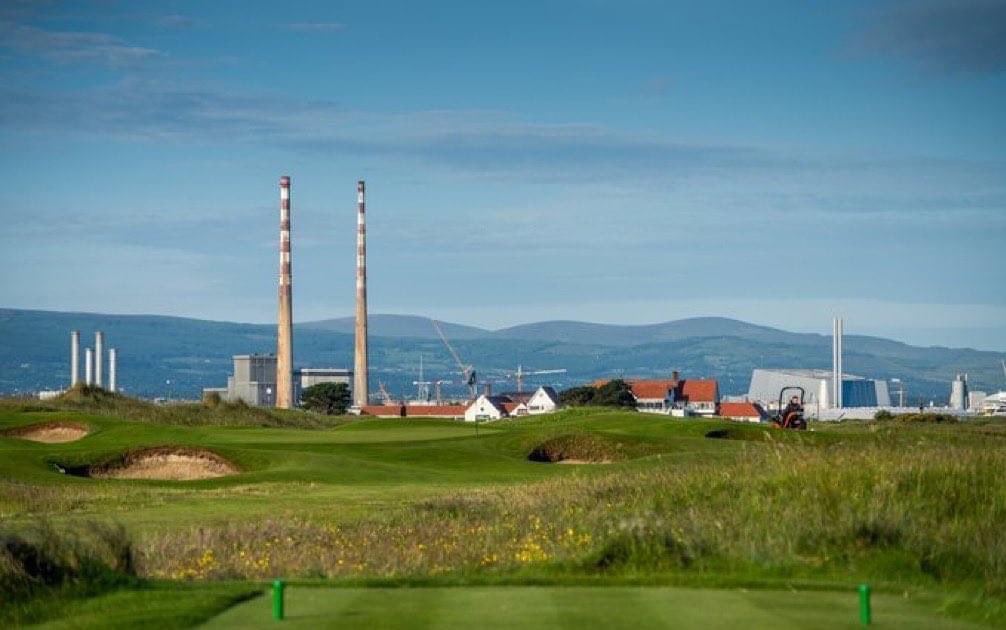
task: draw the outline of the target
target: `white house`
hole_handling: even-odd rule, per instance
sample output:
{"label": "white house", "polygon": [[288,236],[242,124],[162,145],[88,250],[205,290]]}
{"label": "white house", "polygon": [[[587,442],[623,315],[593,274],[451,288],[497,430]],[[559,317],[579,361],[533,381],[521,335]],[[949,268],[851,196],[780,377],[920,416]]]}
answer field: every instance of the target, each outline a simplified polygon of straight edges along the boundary
{"label": "white house", "polygon": [[508,405],[512,405],[512,409],[517,405],[500,396],[489,396],[482,394],[465,410],[464,417],[466,422],[471,422],[489,420],[497,420],[509,416]]}
{"label": "white house", "polygon": [[538,388],[526,402],[526,409],[528,414],[534,415],[555,412],[559,407],[559,397],[555,390],[551,387],[544,386]]}

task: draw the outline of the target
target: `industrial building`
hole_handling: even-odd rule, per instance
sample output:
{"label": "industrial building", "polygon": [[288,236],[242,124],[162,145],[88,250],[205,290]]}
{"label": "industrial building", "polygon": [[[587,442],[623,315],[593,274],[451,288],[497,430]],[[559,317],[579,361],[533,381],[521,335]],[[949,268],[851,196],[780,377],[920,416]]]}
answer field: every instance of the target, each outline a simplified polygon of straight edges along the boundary
{"label": "industrial building", "polygon": [[770,408],[777,407],[780,391],[785,387],[802,387],[805,391],[805,404],[810,412],[834,408],[840,405],[845,408],[868,407],[889,407],[891,403],[887,382],[882,380],[874,380],[843,373],[841,377],[840,399],[836,400],[834,396],[835,375],[833,371],[820,369],[754,369],[747,397],[750,401],[758,401]]}
{"label": "industrial building", "polygon": [[[277,387],[277,356],[272,354],[248,354],[233,356],[233,374],[229,376],[226,388],[203,388],[203,397],[216,392],[223,400],[234,402],[240,400],[252,406],[272,406],[276,405]],[[344,368],[301,368],[293,371],[293,400],[299,404],[302,391],[308,387],[321,383],[344,383],[351,389],[352,371]]]}
{"label": "industrial building", "polygon": [[352,391],[353,371],[345,368],[299,368],[294,371],[294,381],[301,391],[315,385],[325,383],[338,383],[345,384]]}

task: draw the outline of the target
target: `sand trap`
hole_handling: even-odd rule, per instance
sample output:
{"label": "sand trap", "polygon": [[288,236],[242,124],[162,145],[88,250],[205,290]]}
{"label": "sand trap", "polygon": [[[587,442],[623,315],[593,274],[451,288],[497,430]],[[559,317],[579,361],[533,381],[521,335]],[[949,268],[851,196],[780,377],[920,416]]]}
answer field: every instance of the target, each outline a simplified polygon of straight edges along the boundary
{"label": "sand trap", "polygon": [[85,425],[67,422],[46,422],[46,423],[31,425],[10,430],[6,432],[9,436],[42,443],[64,443],[79,440],[88,434],[89,430]]}
{"label": "sand trap", "polygon": [[609,460],[605,460],[593,461],[581,459],[577,459],[562,459],[558,461],[551,463],[564,464],[584,465],[595,464],[609,464],[613,463]]}
{"label": "sand trap", "polygon": [[86,475],[95,478],[168,480],[181,481],[215,478],[235,474],[239,472],[236,466],[222,457],[210,451],[201,449],[162,447],[128,453],[122,460],[103,466],[90,467]]}

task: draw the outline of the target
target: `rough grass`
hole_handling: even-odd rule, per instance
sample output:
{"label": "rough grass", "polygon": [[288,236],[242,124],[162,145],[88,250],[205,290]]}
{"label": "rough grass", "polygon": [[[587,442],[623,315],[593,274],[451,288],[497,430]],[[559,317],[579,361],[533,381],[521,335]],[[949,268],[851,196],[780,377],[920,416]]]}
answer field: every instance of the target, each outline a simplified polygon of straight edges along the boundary
{"label": "rough grass", "polygon": [[0,530],[0,622],[20,624],[36,621],[47,616],[46,601],[66,598],[94,595],[112,589],[136,583],[132,544],[123,527],[95,521],[79,528],[56,530],[42,522],[30,528],[21,528],[16,532]]}
{"label": "rough grass", "polygon": [[30,402],[6,401],[1,404],[6,410],[25,412],[45,412],[72,411],[119,418],[126,418],[132,421],[191,426],[243,426],[309,428],[314,429],[338,426],[345,422],[345,418],[333,417],[302,410],[283,410],[252,407],[240,401],[235,403],[221,402],[215,404],[193,403],[177,403],[158,405],[91,386],[78,385],[51,401],[34,401]]}
{"label": "rough grass", "polygon": [[675,466],[588,476],[570,476],[524,486],[448,494],[413,504],[390,519],[363,521],[346,527],[305,522],[272,522],[186,530],[151,537],[140,546],[139,563],[143,574],[180,578],[261,578],[276,574],[311,577],[382,577],[526,571],[530,568],[576,574],[752,573],[782,577],[877,578],[918,585],[966,586],[998,598],[1006,594],[1006,548],[1000,525],[1006,521],[1006,486],[1002,479],[1006,455],[1000,450],[921,443],[912,447],[845,445],[814,449],[777,445],[769,449],[749,450],[730,464]]}

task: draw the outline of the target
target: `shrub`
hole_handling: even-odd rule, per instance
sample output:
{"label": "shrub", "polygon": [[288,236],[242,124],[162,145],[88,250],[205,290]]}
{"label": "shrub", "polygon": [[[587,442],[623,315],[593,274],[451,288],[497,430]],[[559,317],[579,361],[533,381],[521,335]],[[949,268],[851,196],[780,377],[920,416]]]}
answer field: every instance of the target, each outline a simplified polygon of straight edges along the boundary
{"label": "shrub", "polygon": [[881,409],[876,412],[874,416],[874,420],[879,421],[886,421],[891,420],[896,416],[889,411],[885,409]]}
{"label": "shrub", "polygon": [[302,394],[302,405],[307,409],[328,415],[341,415],[345,414],[350,404],[350,392],[348,386],[344,383],[319,383],[305,389]]}
{"label": "shrub", "polygon": [[620,379],[614,379],[599,387],[587,386],[570,388],[560,393],[560,402],[567,406],[609,406],[635,408],[636,402],[629,386],[626,382]]}
{"label": "shrub", "polygon": [[629,385],[624,381],[620,379],[614,379],[599,387],[592,401],[593,405],[624,407],[628,407],[635,408],[636,402]]}
{"label": "shrub", "polygon": [[560,403],[564,406],[581,406],[590,405],[597,391],[593,386],[582,386],[566,389],[560,393]]}

